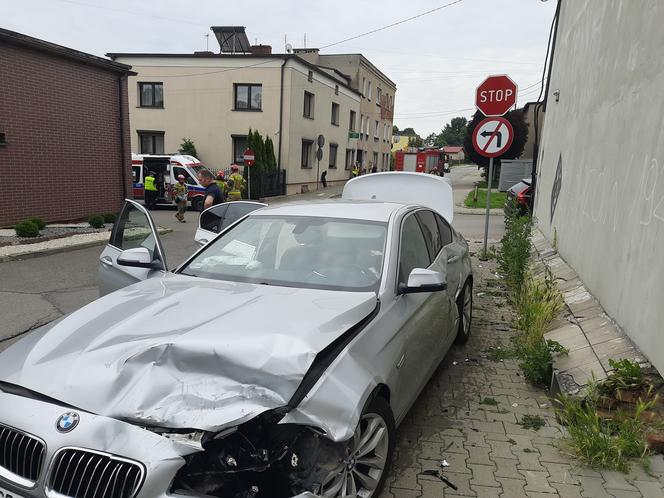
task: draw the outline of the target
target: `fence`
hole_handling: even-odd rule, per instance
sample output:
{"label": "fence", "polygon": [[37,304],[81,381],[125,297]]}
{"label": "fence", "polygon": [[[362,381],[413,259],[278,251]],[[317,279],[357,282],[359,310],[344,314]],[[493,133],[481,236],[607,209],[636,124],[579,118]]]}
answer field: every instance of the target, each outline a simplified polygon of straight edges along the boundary
{"label": "fence", "polygon": [[[286,195],[286,171],[282,169],[278,169],[266,171],[262,171],[255,169],[251,169],[251,198],[257,200],[261,198]],[[216,173],[223,171],[226,178],[228,179],[232,173],[231,167],[218,170]],[[248,167],[245,167],[243,175],[246,180],[248,176]],[[249,195],[247,190],[245,196]]]}

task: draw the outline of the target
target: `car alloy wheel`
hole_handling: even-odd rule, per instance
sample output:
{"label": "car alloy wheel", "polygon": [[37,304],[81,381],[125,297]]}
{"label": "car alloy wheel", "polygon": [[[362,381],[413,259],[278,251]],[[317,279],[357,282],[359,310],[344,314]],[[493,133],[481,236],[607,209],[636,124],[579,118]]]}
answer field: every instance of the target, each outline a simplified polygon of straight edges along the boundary
{"label": "car alloy wheel", "polygon": [[391,454],[393,447],[392,440],[394,432],[394,424],[388,404],[381,398],[377,398],[381,407],[375,412],[383,412],[386,405],[389,416],[378,413],[372,413],[371,406],[362,417],[353,437],[348,443],[344,458],[322,486],[321,495],[327,498],[354,496],[361,498],[374,498],[379,494],[391,461]]}
{"label": "car alloy wheel", "polygon": [[471,331],[473,299],[472,290],[472,283],[469,279],[464,285],[462,292],[457,301],[459,317],[459,321],[457,335],[454,342],[458,344],[463,344],[467,342],[470,336]]}

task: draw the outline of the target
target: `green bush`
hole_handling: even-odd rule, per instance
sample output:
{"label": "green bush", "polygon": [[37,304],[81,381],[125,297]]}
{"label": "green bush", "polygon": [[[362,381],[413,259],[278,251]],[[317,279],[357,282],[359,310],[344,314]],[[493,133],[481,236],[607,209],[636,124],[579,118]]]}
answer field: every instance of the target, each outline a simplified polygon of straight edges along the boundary
{"label": "green bush", "polygon": [[39,228],[37,224],[30,220],[26,220],[20,222],[15,225],[15,229],[17,236],[22,237],[35,237],[39,235]]}
{"label": "green bush", "polygon": [[524,282],[531,250],[531,242],[530,238],[532,229],[532,219],[528,216],[519,216],[515,209],[508,209],[505,218],[505,233],[501,241],[501,249],[498,255],[499,268],[505,277],[506,282],[514,294],[518,295]]}
{"label": "green bush", "polygon": [[40,230],[44,229],[46,227],[46,223],[43,219],[35,217],[36,218],[31,218],[25,221],[30,221],[34,223],[38,228]]}
{"label": "green bush", "polygon": [[117,215],[114,213],[105,213],[102,215],[105,223],[114,223],[117,219]]}
{"label": "green bush", "polygon": [[104,216],[100,215],[101,214],[97,214],[89,217],[88,222],[92,228],[102,228],[104,225]]}

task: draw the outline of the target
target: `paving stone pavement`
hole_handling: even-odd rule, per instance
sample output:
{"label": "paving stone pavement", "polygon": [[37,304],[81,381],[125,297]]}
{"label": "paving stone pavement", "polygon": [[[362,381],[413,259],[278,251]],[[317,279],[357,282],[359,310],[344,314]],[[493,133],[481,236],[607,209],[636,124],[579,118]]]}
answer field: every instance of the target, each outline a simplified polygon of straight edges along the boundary
{"label": "paving stone pavement", "polygon": [[[397,441],[393,467],[380,498],[433,498],[462,496],[516,498],[523,497],[544,498],[603,497],[626,498],[633,497],[664,498],[664,460],[661,456],[653,457],[649,474],[636,462],[628,474],[584,468],[559,450],[557,445],[565,430],[557,423],[551,401],[546,392],[528,385],[521,375],[517,360],[491,361],[482,354],[490,348],[507,347],[514,332],[509,325],[513,316],[505,295],[498,284],[495,260],[480,263],[475,257],[473,261],[475,275],[473,328],[471,338],[465,346],[456,346],[449,352],[397,431]],[[450,464],[443,473],[458,489],[451,489],[435,477],[420,475],[424,470],[437,469],[443,458]],[[519,423],[525,414],[541,415],[546,425],[537,431],[523,428]],[[486,398],[492,398],[499,403],[495,406],[479,403]],[[471,245],[471,250],[477,250],[479,245]]]}

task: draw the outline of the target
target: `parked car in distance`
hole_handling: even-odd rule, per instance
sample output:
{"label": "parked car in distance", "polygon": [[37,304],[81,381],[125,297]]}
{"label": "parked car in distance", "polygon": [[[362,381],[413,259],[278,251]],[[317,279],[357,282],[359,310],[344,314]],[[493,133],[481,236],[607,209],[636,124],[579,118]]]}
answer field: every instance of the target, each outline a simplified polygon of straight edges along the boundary
{"label": "parked car in distance", "polygon": [[520,215],[528,214],[530,210],[530,202],[532,193],[531,182],[531,178],[524,178],[518,183],[514,185],[507,190],[507,200],[505,206],[506,211],[512,203]]}
{"label": "parked car in distance", "polygon": [[154,221],[143,205],[127,199],[100,262],[100,278],[109,294],[70,314],[27,334],[0,354],[0,497],[101,498],[350,498],[378,498],[388,474],[396,442],[396,430],[452,344],[466,342],[471,332],[473,279],[468,243],[451,225],[454,207],[452,187],[440,176],[397,172],[363,175],[346,183],[341,200],[287,203],[253,210],[219,233],[174,271],[169,271]]}

